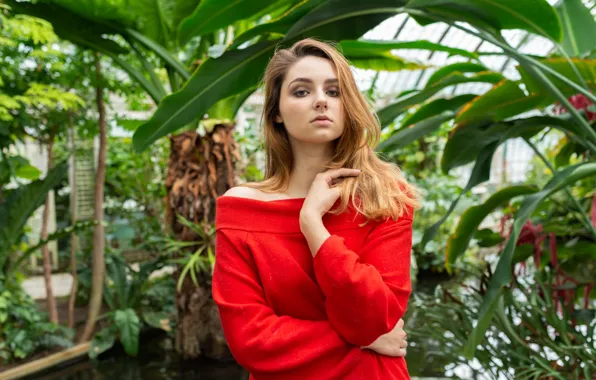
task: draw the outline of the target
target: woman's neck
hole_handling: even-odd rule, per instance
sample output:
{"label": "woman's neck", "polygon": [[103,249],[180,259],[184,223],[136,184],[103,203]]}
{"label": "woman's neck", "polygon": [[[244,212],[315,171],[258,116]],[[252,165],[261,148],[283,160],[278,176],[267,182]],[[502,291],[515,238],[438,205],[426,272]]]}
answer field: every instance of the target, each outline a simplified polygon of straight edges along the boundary
{"label": "woman's neck", "polygon": [[325,145],[317,144],[315,145],[295,147],[293,150],[293,165],[288,188],[284,193],[288,196],[294,198],[301,198],[306,197],[312,183],[315,179],[316,175],[326,170],[325,164],[331,159],[333,151],[331,144]]}

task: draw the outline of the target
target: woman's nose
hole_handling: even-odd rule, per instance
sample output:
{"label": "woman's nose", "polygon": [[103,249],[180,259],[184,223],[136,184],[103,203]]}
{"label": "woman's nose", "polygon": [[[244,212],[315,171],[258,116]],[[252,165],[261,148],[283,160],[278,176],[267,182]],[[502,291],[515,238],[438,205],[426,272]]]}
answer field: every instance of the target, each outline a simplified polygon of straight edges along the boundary
{"label": "woman's nose", "polygon": [[314,104],[314,108],[317,109],[323,108],[327,108],[327,100],[324,94],[319,93],[316,98]]}

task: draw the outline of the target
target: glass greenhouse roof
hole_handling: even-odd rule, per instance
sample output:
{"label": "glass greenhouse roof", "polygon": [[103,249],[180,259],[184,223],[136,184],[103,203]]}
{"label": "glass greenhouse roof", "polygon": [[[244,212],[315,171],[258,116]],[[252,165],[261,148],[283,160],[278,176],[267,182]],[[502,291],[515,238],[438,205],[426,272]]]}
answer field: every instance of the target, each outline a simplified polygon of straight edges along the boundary
{"label": "glass greenhouse roof", "polygon": [[[414,19],[405,14],[400,14],[385,21],[363,36],[363,39],[408,41],[425,40],[455,48],[463,49],[479,53],[481,63],[494,71],[501,72],[509,79],[519,79],[519,75],[515,67],[518,63],[504,55],[490,55],[501,50],[490,42],[484,42],[479,39],[460,30],[438,22],[425,27],[420,26]],[[379,73],[376,83],[376,92],[382,100],[380,106],[387,104],[400,93],[404,91],[423,87],[430,76],[439,68],[453,63],[469,61],[467,57],[451,56],[445,52],[430,52],[422,50],[405,50],[401,49],[393,51],[395,55],[410,61],[416,61],[432,67],[423,70],[390,72],[384,71]],[[554,44],[547,39],[521,30],[507,30],[502,33],[510,45],[523,53],[541,56],[545,56],[554,50]],[[482,93],[489,89],[492,85],[481,83],[467,83],[443,90],[442,95],[454,95],[466,93]],[[356,79],[361,90],[368,89],[375,78],[376,71],[372,70],[354,69]],[[591,10],[596,17],[596,0],[582,0]],[[548,0],[552,5],[556,4],[559,0]]]}

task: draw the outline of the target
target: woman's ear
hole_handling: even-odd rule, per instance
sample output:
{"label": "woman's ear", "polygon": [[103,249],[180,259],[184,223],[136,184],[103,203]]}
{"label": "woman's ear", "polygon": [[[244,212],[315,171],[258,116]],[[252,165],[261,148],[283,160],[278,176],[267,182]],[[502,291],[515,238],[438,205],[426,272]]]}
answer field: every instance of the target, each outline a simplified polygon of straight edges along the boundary
{"label": "woman's ear", "polygon": [[283,123],[283,121],[280,115],[276,115],[274,119],[275,122],[278,123]]}

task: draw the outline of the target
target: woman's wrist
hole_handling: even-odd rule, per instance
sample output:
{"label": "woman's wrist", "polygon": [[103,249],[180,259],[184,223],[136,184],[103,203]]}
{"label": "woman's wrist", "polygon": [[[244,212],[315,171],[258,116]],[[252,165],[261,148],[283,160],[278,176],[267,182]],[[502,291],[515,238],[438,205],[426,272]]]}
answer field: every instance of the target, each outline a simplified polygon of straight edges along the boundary
{"label": "woman's wrist", "polygon": [[323,243],[330,235],[323,223],[321,217],[307,211],[305,212],[301,212],[300,217],[300,228],[308,243],[311,253],[314,257]]}
{"label": "woman's wrist", "polygon": [[300,218],[299,216],[300,223],[300,227],[303,232],[307,229],[311,228],[316,225],[318,224],[322,224],[322,218],[312,211],[302,210],[300,213]]}

